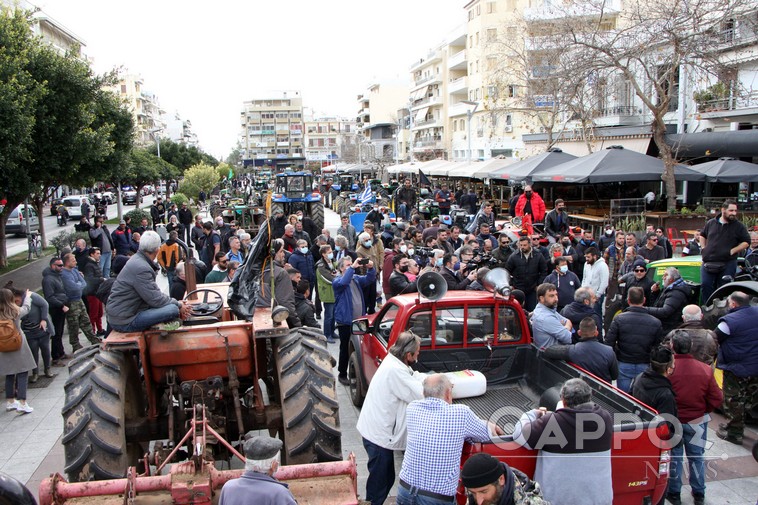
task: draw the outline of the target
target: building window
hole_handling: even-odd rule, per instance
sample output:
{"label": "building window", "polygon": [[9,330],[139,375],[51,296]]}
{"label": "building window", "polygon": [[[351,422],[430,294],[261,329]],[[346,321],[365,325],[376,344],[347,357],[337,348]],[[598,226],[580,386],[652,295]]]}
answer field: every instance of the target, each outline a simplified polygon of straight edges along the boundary
{"label": "building window", "polygon": [[479,34],[478,30],[475,34],[475,44],[478,48],[479,44]]}
{"label": "building window", "polygon": [[514,85],[509,85],[508,84],[506,93],[507,97],[512,98],[516,96],[516,86]]}
{"label": "building window", "polygon": [[481,5],[477,5],[476,8],[476,14],[478,17],[481,13]]}
{"label": "building window", "polygon": [[496,6],[497,6],[496,2],[492,1],[488,2],[487,3],[487,12],[488,14],[492,14],[496,12]]}
{"label": "building window", "polygon": [[120,89],[121,87],[121,92],[122,94],[126,94],[127,92],[127,88],[126,84],[121,84]]}
{"label": "building window", "polygon": [[473,46],[473,35],[470,35],[469,38],[469,48],[472,48]]}
{"label": "building window", "polygon": [[512,115],[510,114],[506,114],[505,119],[505,124],[508,126],[512,126]]}
{"label": "building window", "polygon": [[488,28],[486,34],[487,32],[487,42],[495,42],[497,39],[497,29],[495,28]]}
{"label": "building window", "polygon": [[468,18],[470,22],[473,19],[474,15],[474,11],[472,8],[468,13]]}

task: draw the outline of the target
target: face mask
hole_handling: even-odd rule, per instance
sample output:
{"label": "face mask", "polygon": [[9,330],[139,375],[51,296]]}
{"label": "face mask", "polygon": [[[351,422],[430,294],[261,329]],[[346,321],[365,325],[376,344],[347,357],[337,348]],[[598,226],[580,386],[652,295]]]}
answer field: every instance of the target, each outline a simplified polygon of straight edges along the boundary
{"label": "face mask", "polygon": [[408,249],[408,255],[412,255],[411,256],[414,254],[414,250],[415,249],[412,248]]}
{"label": "face mask", "polygon": [[559,267],[560,272],[565,274],[566,273],[568,272],[568,267],[567,265],[563,265]]}
{"label": "face mask", "polygon": [[341,252],[341,247],[339,245],[335,245],[335,251],[339,252],[340,250]]}
{"label": "face mask", "polygon": [[611,236],[613,234],[613,230],[609,229],[610,230],[606,230],[605,233],[607,236]]}
{"label": "face mask", "polygon": [[334,255],[333,254],[331,251],[329,254],[328,252],[327,259],[329,260],[333,260]]}
{"label": "face mask", "polygon": [[530,197],[532,196],[532,192],[530,190],[529,192],[525,192],[526,197]]}
{"label": "face mask", "polygon": [[298,250],[303,254],[307,254],[308,252],[308,248],[306,247],[302,247]]}
{"label": "face mask", "polygon": [[453,270],[457,271],[458,270],[460,269],[461,264],[460,260],[453,265]]}
{"label": "face mask", "polygon": [[299,215],[297,217],[298,221],[302,221],[303,217]]}
{"label": "face mask", "polygon": [[407,265],[402,265],[400,268],[400,272],[405,273],[409,271],[409,266]]}
{"label": "face mask", "polygon": [[368,240],[370,241],[366,241],[362,244],[367,248],[371,248],[372,245],[372,241]]}
{"label": "face mask", "polygon": [[400,248],[400,252],[404,254],[407,252],[407,246],[405,245],[401,245]]}
{"label": "face mask", "polygon": [[570,246],[570,241],[563,241],[562,244],[565,248],[566,247]]}
{"label": "face mask", "polygon": [[490,235],[488,232],[487,234],[481,233],[481,237],[484,239],[488,239],[490,236]]}
{"label": "face mask", "polygon": [[438,257],[435,263],[435,264],[437,267],[441,267],[443,264],[443,259]]}

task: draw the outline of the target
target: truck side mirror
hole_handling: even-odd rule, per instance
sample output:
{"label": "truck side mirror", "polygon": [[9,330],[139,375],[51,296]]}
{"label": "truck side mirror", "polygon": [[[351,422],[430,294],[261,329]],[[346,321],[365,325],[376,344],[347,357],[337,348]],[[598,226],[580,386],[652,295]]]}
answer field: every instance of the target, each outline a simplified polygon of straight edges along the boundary
{"label": "truck side mirror", "polygon": [[353,321],[351,329],[352,333],[358,335],[362,335],[368,333],[369,330],[368,325],[368,321],[364,319]]}

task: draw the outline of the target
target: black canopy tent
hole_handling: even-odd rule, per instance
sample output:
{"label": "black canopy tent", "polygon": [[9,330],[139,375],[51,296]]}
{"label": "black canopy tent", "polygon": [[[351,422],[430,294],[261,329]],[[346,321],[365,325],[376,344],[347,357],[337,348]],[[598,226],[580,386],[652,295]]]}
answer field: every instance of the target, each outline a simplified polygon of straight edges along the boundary
{"label": "black canopy tent", "polygon": [[690,166],[691,169],[705,175],[705,182],[719,183],[758,182],[758,165],[727,157],[723,157],[716,160],[696,165]]}
{"label": "black canopy tent", "polygon": [[494,179],[502,179],[516,182],[528,180],[534,175],[556,166],[576,159],[576,156],[564,152],[560,149],[556,148],[552,148],[546,152],[515,163],[489,173],[488,177]]}

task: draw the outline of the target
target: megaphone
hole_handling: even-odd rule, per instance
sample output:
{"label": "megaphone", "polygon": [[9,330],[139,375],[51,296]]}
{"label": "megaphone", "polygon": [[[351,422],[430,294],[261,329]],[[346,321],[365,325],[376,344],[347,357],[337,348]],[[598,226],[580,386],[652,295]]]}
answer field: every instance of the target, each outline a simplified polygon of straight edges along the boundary
{"label": "megaphone", "polygon": [[430,300],[437,300],[443,297],[448,290],[447,283],[443,277],[438,273],[430,271],[431,272],[426,272],[419,276],[417,280],[417,288],[420,295]]}
{"label": "megaphone", "polygon": [[505,268],[494,268],[483,278],[483,286],[488,291],[498,293],[506,297],[510,296],[511,292],[511,285],[510,274]]}

